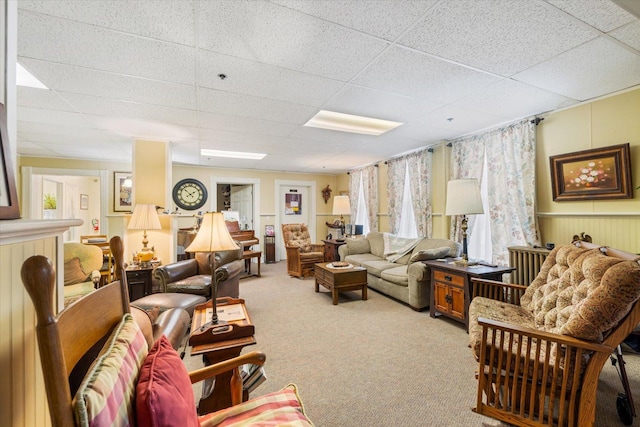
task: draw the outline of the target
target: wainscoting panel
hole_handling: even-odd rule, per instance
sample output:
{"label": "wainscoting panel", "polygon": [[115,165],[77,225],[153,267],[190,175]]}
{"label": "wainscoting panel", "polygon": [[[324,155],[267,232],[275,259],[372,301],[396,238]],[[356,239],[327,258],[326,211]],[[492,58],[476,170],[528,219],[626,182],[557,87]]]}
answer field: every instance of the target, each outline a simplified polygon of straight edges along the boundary
{"label": "wainscoting panel", "polygon": [[640,253],[640,215],[571,215],[552,214],[539,216],[539,222],[542,239],[542,243],[552,242],[556,244],[570,243],[573,235],[584,232],[592,237],[593,243],[612,247],[634,253]]}

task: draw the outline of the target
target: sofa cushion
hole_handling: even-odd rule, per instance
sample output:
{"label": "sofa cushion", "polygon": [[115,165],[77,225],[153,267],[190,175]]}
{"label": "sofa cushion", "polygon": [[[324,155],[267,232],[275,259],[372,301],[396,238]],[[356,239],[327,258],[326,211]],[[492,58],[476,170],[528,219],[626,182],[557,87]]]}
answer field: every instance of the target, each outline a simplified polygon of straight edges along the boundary
{"label": "sofa cushion", "polygon": [[355,254],[363,254],[370,253],[371,249],[368,238],[347,238],[346,241],[346,246],[350,255]]}
{"label": "sofa cushion", "polygon": [[398,264],[382,259],[378,259],[366,261],[361,264],[361,266],[366,268],[368,273],[378,277],[381,277],[382,272],[385,270],[394,268],[398,267]]}
{"label": "sofa cushion", "polygon": [[64,262],[64,285],[66,286],[75,284],[83,282],[88,279],[88,274],[83,269],[79,257],[74,257]]}
{"label": "sofa cushion", "polygon": [[300,260],[305,261],[305,260],[322,259],[324,258],[324,253],[322,252],[300,252]]}
{"label": "sofa cushion", "polygon": [[408,286],[408,276],[407,272],[408,266],[406,265],[402,265],[392,268],[386,269],[381,272],[381,278],[397,285],[404,286]]}
{"label": "sofa cushion", "polygon": [[374,255],[370,253],[365,253],[361,254],[351,255],[346,256],[344,261],[348,262],[355,265],[362,266],[367,262],[380,260],[380,257]]}
{"label": "sofa cushion", "polygon": [[304,407],[294,384],[290,384],[283,389],[213,413],[200,417],[200,425],[204,427],[222,426],[227,427],[242,427],[251,425],[270,426],[313,427],[311,421],[306,417]]}
{"label": "sofa cushion", "polygon": [[383,233],[379,232],[371,232],[367,234],[366,239],[369,241],[371,254],[375,255],[380,258],[384,258],[384,237]]}
{"label": "sofa cushion", "polygon": [[192,386],[188,373],[181,359],[166,337],[162,336],[154,344],[145,360],[140,371],[140,376],[136,388],[136,403],[137,425],[162,427],[174,426],[178,420],[181,426],[199,426]]}
{"label": "sofa cushion", "polygon": [[197,289],[198,288],[202,289],[206,289],[210,287],[211,283],[211,275],[206,275],[202,274],[193,276],[174,282],[170,284],[171,289],[179,292],[178,289],[189,290]]}
{"label": "sofa cushion", "polygon": [[447,256],[451,250],[451,248],[447,246],[434,249],[425,249],[417,251],[414,251],[409,260],[409,263],[420,261],[436,259],[443,258]]}
{"label": "sofa cushion", "polygon": [[100,353],[89,369],[73,400],[73,405],[77,423],[82,426],[97,425],[126,426],[135,424],[135,417],[133,405],[137,380],[139,375],[139,371],[148,352],[148,346],[142,333],[131,315],[127,313],[113,332]]}
{"label": "sofa cushion", "polygon": [[459,243],[451,240],[445,239],[434,239],[424,238],[419,242],[414,249],[413,253],[424,250],[436,249],[444,247],[450,248],[449,252],[441,257],[457,257],[461,255],[462,249],[462,245]]}

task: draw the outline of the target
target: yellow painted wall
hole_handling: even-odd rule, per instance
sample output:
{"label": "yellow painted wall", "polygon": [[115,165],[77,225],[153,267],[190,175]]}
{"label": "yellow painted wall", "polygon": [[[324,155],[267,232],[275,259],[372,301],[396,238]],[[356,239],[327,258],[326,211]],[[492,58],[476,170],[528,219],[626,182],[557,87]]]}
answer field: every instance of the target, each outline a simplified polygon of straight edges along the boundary
{"label": "yellow painted wall", "polygon": [[565,243],[570,241],[573,235],[584,231],[591,236],[595,243],[611,246],[636,253],[640,253],[640,190],[634,190],[634,198],[630,199],[554,202],[552,196],[549,157],[555,155],[626,143],[630,143],[633,188],[640,186],[640,99],[640,88],[581,105],[569,109],[548,114],[538,127],[537,139],[537,197],[540,228],[543,242]]}

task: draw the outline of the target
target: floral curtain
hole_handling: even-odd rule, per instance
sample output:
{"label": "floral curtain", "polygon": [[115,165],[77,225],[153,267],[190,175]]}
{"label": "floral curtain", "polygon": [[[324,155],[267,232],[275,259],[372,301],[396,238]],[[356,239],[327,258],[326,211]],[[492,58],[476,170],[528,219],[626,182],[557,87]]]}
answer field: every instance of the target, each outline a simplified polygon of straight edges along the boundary
{"label": "floral curtain", "polygon": [[375,165],[370,165],[360,169],[351,170],[349,173],[350,178],[349,185],[349,195],[351,203],[351,217],[355,219],[357,206],[360,195],[360,184],[362,181],[362,186],[369,224],[370,231],[378,231],[378,167]]}
{"label": "floral curtain", "polygon": [[432,160],[432,154],[428,149],[407,155],[407,165],[409,173],[409,181],[412,198],[413,208],[418,236],[432,238],[432,218],[431,195],[431,185],[430,172]]}
{"label": "floral curtain", "polygon": [[[486,173],[487,179],[489,212],[493,257],[492,262],[502,265],[508,265],[508,246],[517,245],[536,245],[540,243],[535,207],[535,150],[536,140],[535,125],[527,119],[493,131],[460,139],[452,142],[452,156],[451,179],[470,178],[481,178],[483,174],[482,167],[486,155],[488,169]],[[460,241],[459,227],[461,218],[452,218],[452,227],[451,238]],[[469,220],[469,232],[473,227],[473,215]]]}
{"label": "floral curtain", "polygon": [[406,167],[406,158],[402,157],[403,158],[395,158],[387,161],[388,170],[387,171],[387,192],[389,219],[389,226],[392,234],[396,234],[398,230],[402,208],[402,195],[404,191]]}
{"label": "floral curtain", "polygon": [[389,224],[392,233],[397,234],[400,223],[400,217],[402,209],[402,196],[405,184],[405,175],[408,169],[409,177],[409,184],[412,197],[412,206],[416,222],[417,233],[421,237],[432,237],[432,216],[430,171],[432,159],[432,154],[427,148],[404,156],[395,158],[388,161],[388,172],[387,189],[389,208]]}

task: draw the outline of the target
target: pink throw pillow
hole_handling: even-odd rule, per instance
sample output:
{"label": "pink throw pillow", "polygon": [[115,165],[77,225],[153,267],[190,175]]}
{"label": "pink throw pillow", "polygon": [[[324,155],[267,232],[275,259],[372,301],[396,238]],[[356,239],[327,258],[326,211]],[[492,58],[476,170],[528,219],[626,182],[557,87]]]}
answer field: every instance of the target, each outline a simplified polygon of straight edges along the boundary
{"label": "pink throw pillow", "polygon": [[156,427],[181,425],[182,426],[199,426],[191,382],[183,362],[166,337],[164,335],[155,342],[144,362],[136,388],[136,402],[137,422],[138,426],[152,426]]}

